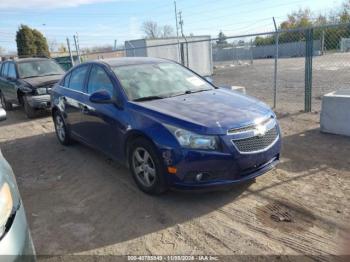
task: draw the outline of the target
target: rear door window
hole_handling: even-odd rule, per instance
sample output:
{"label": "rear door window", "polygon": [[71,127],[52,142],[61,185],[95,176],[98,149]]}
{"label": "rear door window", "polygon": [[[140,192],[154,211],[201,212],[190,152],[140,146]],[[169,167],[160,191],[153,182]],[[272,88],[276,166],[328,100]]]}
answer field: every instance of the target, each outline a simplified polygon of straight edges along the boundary
{"label": "rear door window", "polygon": [[17,78],[16,70],[15,65],[14,63],[9,63],[8,73],[8,77],[13,78]]}
{"label": "rear door window", "polygon": [[87,65],[83,66],[81,66],[72,71],[71,76],[69,82],[69,88],[73,90],[83,92],[84,88],[84,84],[86,76],[89,66]]}

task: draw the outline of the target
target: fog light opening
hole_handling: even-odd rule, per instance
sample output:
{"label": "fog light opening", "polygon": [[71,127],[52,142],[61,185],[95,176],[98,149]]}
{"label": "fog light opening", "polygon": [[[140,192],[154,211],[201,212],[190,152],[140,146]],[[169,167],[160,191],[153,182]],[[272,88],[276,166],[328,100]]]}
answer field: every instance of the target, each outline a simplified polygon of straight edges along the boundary
{"label": "fog light opening", "polygon": [[195,176],[195,180],[198,182],[202,181],[202,180],[204,176],[204,174],[203,173],[199,173]]}

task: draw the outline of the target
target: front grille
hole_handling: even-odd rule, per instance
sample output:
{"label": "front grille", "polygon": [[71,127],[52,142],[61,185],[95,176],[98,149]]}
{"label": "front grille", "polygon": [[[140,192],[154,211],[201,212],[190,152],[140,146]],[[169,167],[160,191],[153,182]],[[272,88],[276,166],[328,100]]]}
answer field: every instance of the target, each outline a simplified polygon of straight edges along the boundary
{"label": "front grille", "polygon": [[237,148],[241,153],[250,153],[262,151],[266,149],[272,145],[276,140],[278,136],[277,126],[275,125],[272,129],[268,130],[263,136],[255,136],[248,138],[237,140],[232,140],[232,141]]}
{"label": "front grille", "polygon": [[273,117],[269,117],[265,119],[264,120],[257,124],[245,126],[244,127],[234,128],[227,131],[228,135],[230,135],[244,132],[253,130],[257,125],[266,125],[271,121],[273,120]]}

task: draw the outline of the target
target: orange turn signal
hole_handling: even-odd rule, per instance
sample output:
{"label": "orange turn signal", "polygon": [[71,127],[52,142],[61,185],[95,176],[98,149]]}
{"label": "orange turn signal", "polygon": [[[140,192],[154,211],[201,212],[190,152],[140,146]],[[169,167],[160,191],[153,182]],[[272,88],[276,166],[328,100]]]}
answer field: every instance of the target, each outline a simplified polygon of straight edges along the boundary
{"label": "orange turn signal", "polygon": [[177,168],[175,167],[168,167],[168,173],[171,174],[176,174],[177,170]]}

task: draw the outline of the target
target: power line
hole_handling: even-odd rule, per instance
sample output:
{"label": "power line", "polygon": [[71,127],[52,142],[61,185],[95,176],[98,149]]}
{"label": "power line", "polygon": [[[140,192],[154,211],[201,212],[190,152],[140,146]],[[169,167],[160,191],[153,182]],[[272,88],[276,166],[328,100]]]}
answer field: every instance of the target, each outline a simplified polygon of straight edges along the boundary
{"label": "power line", "polygon": [[[257,9],[254,9],[248,10],[245,12],[240,11],[238,12],[230,13],[225,16],[221,14],[220,16],[210,17],[205,19],[206,23],[208,21],[213,21],[218,19],[222,19],[224,17],[231,17],[238,14],[250,14],[258,12],[261,12],[261,8]],[[299,0],[292,2],[288,3],[275,5],[267,7],[265,8],[268,9],[273,9],[278,7],[285,6],[294,5],[298,3],[305,2],[305,0]],[[195,22],[191,22],[189,25],[197,24],[199,23],[203,23],[203,17],[199,20],[195,20]],[[211,10],[212,13],[215,13],[215,10]]]}

